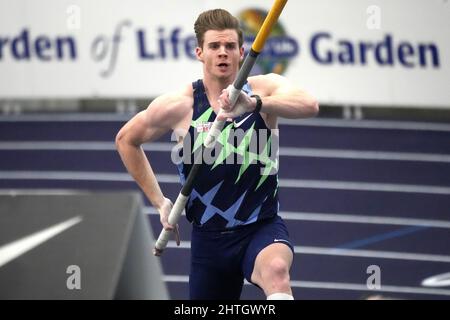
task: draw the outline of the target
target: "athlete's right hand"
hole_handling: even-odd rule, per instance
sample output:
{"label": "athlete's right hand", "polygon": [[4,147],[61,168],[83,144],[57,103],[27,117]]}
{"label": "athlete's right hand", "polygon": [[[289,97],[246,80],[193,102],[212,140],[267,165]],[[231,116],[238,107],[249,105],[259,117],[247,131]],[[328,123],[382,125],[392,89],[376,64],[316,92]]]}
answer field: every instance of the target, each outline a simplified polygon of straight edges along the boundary
{"label": "athlete's right hand", "polygon": [[175,238],[177,246],[181,245],[180,244],[179,227],[177,223],[175,226],[169,224],[168,219],[170,213],[173,206],[173,204],[170,199],[164,197],[164,200],[162,205],[158,208],[156,209],[159,211],[160,217],[160,221],[163,226],[164,229],[169,231],[173,231],[175,234]]}

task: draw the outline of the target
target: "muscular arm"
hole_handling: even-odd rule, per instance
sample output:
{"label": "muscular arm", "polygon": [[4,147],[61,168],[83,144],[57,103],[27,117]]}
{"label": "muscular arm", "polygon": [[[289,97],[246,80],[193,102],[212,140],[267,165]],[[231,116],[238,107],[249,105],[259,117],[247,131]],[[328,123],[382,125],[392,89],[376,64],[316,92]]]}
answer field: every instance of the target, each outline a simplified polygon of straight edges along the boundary
{"label": "muscular arm", "polygon": [[187,88],[177,93],[160,96],[151,103],[146,110],[140,112],[123,126],[116,136],[116,146],[122,160],[126,168],[155,208],[160,211],[165,199],[149,162],[142,148],[142,144],[146,142],[150,142],[155,140],[172,129],[177,128],[190,112],[193,102],[191,89]]}
{"label": "muscular arm", "polygon": [[[260,95],[262,102],[261,114],[269,128],[277,128],[277,117],[289,118],[293,119],[298,118],[307,118],[315,116],[318,112],[319,108],[318,103],[315,98],[299,88],[295,86],[286,78],[276,74],[255,76],[248,79],[254,93]],[[230,103],[228,90],[223,90],[219,98],[219,103],[224,111],[219,114],[218,119],[223,120],[229,118],[233,118],[243,113],[253,111],[256,106],[256,98],[251,98],[242,92],[237,102],[233,107]]]}
{"label": "muscular arm", "polygon": [[276,117],[280,117],[293,119],[298,118],[306,118],[313,117],[318,113],[319,107],[317,100],[306,92],[295,86],[288,80],[284,77],[276,74],[270,74],[266,75],[258,76],[249,79],[251,84],[254,89],[255,93],[261,95],[263,108],[262,106],[261,112],[267,114],[268,119]]}

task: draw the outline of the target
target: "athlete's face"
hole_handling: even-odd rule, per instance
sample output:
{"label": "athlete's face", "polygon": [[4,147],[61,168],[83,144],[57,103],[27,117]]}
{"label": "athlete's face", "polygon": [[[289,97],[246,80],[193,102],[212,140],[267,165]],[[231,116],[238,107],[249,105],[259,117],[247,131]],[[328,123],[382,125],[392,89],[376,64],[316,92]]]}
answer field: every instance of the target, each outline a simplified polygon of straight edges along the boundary
{"label": "athlete's face", "polygon": [[196,49],[197,58],[204,63],[204,73],[207,73],[209,76],[223,80],[233,81],[239,69],[239,63],[242,61],[244,53],[244,49],[239,47],[238,36],[237,32],[231,29],[221,30],[208,30],[204,35],[204,42],[202,48],[198,47]]}

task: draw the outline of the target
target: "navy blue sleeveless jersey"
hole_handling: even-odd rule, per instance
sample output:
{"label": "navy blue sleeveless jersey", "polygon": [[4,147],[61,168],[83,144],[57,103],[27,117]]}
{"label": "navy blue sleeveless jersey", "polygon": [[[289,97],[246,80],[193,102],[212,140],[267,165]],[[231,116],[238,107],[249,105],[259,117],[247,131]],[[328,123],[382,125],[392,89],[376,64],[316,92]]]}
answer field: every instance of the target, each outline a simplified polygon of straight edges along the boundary
{"label": "navy blue sleeveless jersey", "polygon": [[[278,195],[278,160],[273,146],[278,146],[278,135],[270,130],[259,113],[247,113],[235,118],[233,122],[227,121],[217,142],[213,152],[206,152],[202,144],[216,116],[209,103],[202,80],[193,83],[194,100],[192,121],[189,130],[183,141],[183,149],[179,152],[183,160],[177,165],[182,185],[189,174],[193,162],[201,155],[202,165],[196,178],[193,189],[185,209],[187,218],[190,222],[204,230],[226,230],[249,224],[276,216],[279,208]],[[247,83],[243,90],[251,95],[251,88]]]}

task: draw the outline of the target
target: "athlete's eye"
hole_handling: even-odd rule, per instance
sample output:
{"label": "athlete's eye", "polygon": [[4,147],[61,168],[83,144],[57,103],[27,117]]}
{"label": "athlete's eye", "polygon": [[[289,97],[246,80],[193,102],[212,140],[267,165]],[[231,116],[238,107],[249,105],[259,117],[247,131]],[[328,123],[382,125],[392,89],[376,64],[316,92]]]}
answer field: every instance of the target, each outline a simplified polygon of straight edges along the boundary
{"label": "athlete's eye", "polygon": [[226,48],[229,50],[234,50],[236,48],[236,44],[234,43],[227,43]]}
{"label": "athlete's eye", "polygon": [[215,50],[219,48],[220,47],[219,43],[210,43],[209,46],[209,48]]}

